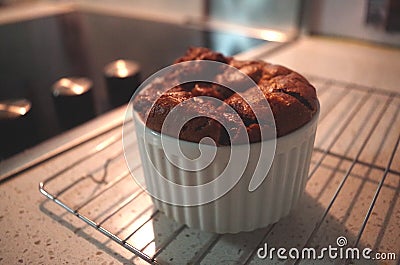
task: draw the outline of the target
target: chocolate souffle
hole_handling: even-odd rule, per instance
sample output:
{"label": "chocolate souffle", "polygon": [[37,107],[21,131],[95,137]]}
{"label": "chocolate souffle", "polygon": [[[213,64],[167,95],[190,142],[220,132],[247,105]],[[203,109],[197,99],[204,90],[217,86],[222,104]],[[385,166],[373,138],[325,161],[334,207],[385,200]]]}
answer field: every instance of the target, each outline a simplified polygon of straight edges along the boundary
{"label": "chocolate souffle", "polygon": [[[258,86],[245,87],[243,78],[233,75],[228,76],[223,72],[215,74],[214,82],[192,82],[173,87],[162,94],[159,89],[179,80],[181,74],[189,74],[190,70],[199,71],[199,69],[189,69],[183,73],[176,72],[154,82],[150,86],[139,93],[134,100],[134,108],[145,121],[147,127],[155,131],[160,132],[167,114],[177,105],[188,99],[200,96],[206,96],[218,99],[220,104],[212,103],[199,99],[196,108],[187,108],[187,113],[203,116],[188,121],[183,127],[179,134],[179,139],[198,143],[203,137],[210,137],[220,146],[243,142],[243,136],[247,137],[251,143],[261,141],[261,131],[263,131],[263,139],[271,133],[272,128],[276,129],[276,136],[280,137],[288,134],[301,127],[312,119],[318,110],[318,101],[315,88],[301,75],[285,67],[268,63],[264,61],[238,60],[223,55],[206,48],[194,47],[187,50],[185,55],[174,62],[177,63],[194,60],[209,60],[229,64],[249,76]],[[265,115],[257,119],[253,111],[243,98],[250,100],[253,107],[259,108],[260,112],[255,113],[263,113],[265,100],[261,101],[257,90],[261,90],[268,102],[272,111],[273,117],[264,111]],[[222,100],[232,107],[239,115],[242,120],[237,120],[237,115],[233,115],[226,112]],[[231,84],[241,88],[242,97],[228,88],[218,83]],[[229,127],[231,138],[223,126],[211,117],[217,117],[222,120],[226,120]],[[243,121],[246,127],[247,134],[240,130],[239,124]]]}

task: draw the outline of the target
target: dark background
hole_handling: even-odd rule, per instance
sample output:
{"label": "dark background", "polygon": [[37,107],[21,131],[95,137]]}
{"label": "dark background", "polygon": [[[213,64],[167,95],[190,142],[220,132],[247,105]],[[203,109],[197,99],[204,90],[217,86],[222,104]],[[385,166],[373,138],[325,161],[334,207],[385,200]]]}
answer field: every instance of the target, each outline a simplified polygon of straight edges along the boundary
{"label": "dark background", "polygon": [[[204,46],[220,51],[228,55],[233,55],[265,42],[265,41],[225,32],[209,31],[177,25],[137,19],[108,16],[97,14],[78,12],[69,13],[9,24],[0,25],[0,100],[19,98],[29,99],[32,103],[32,110],[23,118],[30,121],[22,126],[24,130],[18,134],[11,133],[13,139],[7,139],[8,147],[13,142],[12,148],[0,146],[0,159],[22,150],[39,142],[56,135],[64,130],[60,124],[60,118],[55,111],[53,98],[50,90],[54,82],[63,77],[80,76],[89,77],[93,82],[92,95],[95,115],[99,115],[115,107],[109,103],[103,71],[104,66],[110,62],[119,59],[133,60],[141,64],[141,76],[142,80],[158,70],[172,63],[174,59],[182,55],[189,46]],[[0,131],[3,131],[3,143],[5,136],[5,124],[1,123]],[[24,136],[24,141],[17,139]]]}

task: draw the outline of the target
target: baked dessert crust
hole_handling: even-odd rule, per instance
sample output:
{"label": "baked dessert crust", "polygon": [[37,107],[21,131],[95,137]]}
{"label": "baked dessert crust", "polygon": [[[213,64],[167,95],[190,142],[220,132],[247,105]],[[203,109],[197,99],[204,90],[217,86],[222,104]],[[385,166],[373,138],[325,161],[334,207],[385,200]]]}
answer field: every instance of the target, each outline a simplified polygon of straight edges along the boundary
{"label": "baked dessert crust", "polygon": [[[182,75],[204,70],[196,67],[184,73],[176,72],[162,79],[152,83],[149,87],[139,93],[134,100],[134,110],[138,112],[145,121],[146,126],[154,131],[161,132],[164,121],[169,112],[176,106],[188,100],[201,96],[211,97],[220,100],[220,105],[204,101],[198,100],[196,105],[188,105],[184,112],[191,114],[195,113],[202,116],[188,121],[179,132],[179,139],[198,143],[204,137],[210,137],[219,145],[228,145],[232,143],[241,143],[245,141],[245,137],[249,137],[249,142],[256,142],[261,141],[261,131],[264,139],[275,134],[271,131],[276,129],[276,137],[280,137],[296,130],[311,120],[318,111],[318,101],[315,88],[301,75],[283,66],[271,64],[263,61],[245,61],[237,60],[232,57],[226,57],[219,53],[206,48],[193,47],[188,49],[185,55],[174,62],[177,63],[194,60],[209,60],[225,63],[238,69],[250,77],[258,86],[254,87],[246,87],[246,83],[242,76],[233,74],[229,75],[223,72],[215,74],[215,83],[197,82],[192,82],[175,86],[164,93],[160,93],[160,88],[178,82]],[[246,100],[228,88],[230,84],[239,87],[241,94]],[[233,108],[241,118],[240,121],[227,111],[227,106]],[[217,120],[229,122],[228,132]],[[258,120],[248,102],[253,108],[257,108],[255,112],[263,114]],[[168,125],[163,128],[163,133],[174,135],[168,129]],[[273,113],[273,118],[265,103],[266,98]],[[260,91],[264,94],[265,99],[260,99]],[[241,125],[242,120],[246,128],[246,133]],[[228,87],[223,86],[218,83],[228,84]]]}

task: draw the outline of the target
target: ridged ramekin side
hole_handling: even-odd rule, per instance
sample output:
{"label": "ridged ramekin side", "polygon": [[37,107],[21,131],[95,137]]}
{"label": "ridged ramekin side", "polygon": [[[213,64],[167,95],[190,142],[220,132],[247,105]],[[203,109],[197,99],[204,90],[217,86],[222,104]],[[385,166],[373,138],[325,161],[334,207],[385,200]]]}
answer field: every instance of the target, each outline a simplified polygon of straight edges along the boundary
{"label": "ridged ramekin side", "polygon": [[[289,214],[298,202],[304,190],[307,181],[309,168],[314,141],[317,121],[317,116],[312,121],[293,133],[277,139],[275,155],[271,168],[265,180],[255,191],[251,192],[247,189],[252,175],[245,172],[239,181],[228,193],[216,200],[203,205],[193,206],[175,206],[153,198],[153,202],[158,209],[174,220],[192,227],[207,231],[221,233],[234,233],[253,230],[276,222],[283,217]],[[196,194],[183,190],[182,194],[174,194],[169,188],[164,186],[157,174],[156,169],[165,178],[175,183],[186,185],[199,185],[204,183],[203,175],[209,177],[217,172],[221,172],[226,165],[226,161],[219,163],[218,159],[202,172],[190,172],[182,170],[171,164],[165,155],[161,144],[157,143],[157,138],[147,142],[143,133],[137,133],[146,183],[149,189],[158,196],[168,196],[172,198],[176,196],[188,197],[193,196],[202,196],[201,192]],[[156,137],[153,133],[150,137]],[[252,143],[256,145],[260,143]]]}

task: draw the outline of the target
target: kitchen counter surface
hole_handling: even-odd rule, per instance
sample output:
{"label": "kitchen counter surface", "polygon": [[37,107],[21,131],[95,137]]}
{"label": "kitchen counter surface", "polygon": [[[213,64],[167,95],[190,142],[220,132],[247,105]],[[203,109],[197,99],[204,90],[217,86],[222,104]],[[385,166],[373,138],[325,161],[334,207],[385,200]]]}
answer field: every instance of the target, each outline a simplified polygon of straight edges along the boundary
{"label": "kitchen counter surface", "polygon": [[64,164],[75,160],[77,155],[64,157],[61,161],[53,161],[39,166],[25,172],[0,186],[1,209],[0,214],[1,237],[0,242],[0,264],[117,264],[121,263],[130,264],[129,260],[133,255],[111,242],[107,242],[104,237],[97,233],[70,214],[43,197],[38,190],[39,181],[60,169]]}
{"label": "kitchen counter surface", "polygon": [[[129,263],[133,260],[137,263],[142,263],[130,253],[88,226],[50,201],[45,199],[38,190],[38,183],[61,169],[64,165],[76,160],[85,153],[85,148],[92,148],[84,145],[81,151],[54,158],[40,165],[25,171],[0,185],[0,264],[110,264]],[[400,49],[387,48],[325,38],[305,37],[293,44],[287,45],[275,53],[262,57],[269,61],[285,65],[302,73],[308,74],[384,89],[390,91],[400,92]],[[112,115],[123,115],[124,109],[120,108]],[[109,122],[100,117],[97,122]],[[0,167],[6,166],[7,162],[1,162]]]}
{"label": "kitchen counter surface", "polygon": [[400,92],[399,82],[400,80],[400,48],[386,47],[361,42],[322,37],[305,37],[283,49],[264,58],[265,59],[272,62],[285,65],[294,69],[303,74],[308,74],[315,75],[329,79],[338,80],[357,84],[396,92]]}

